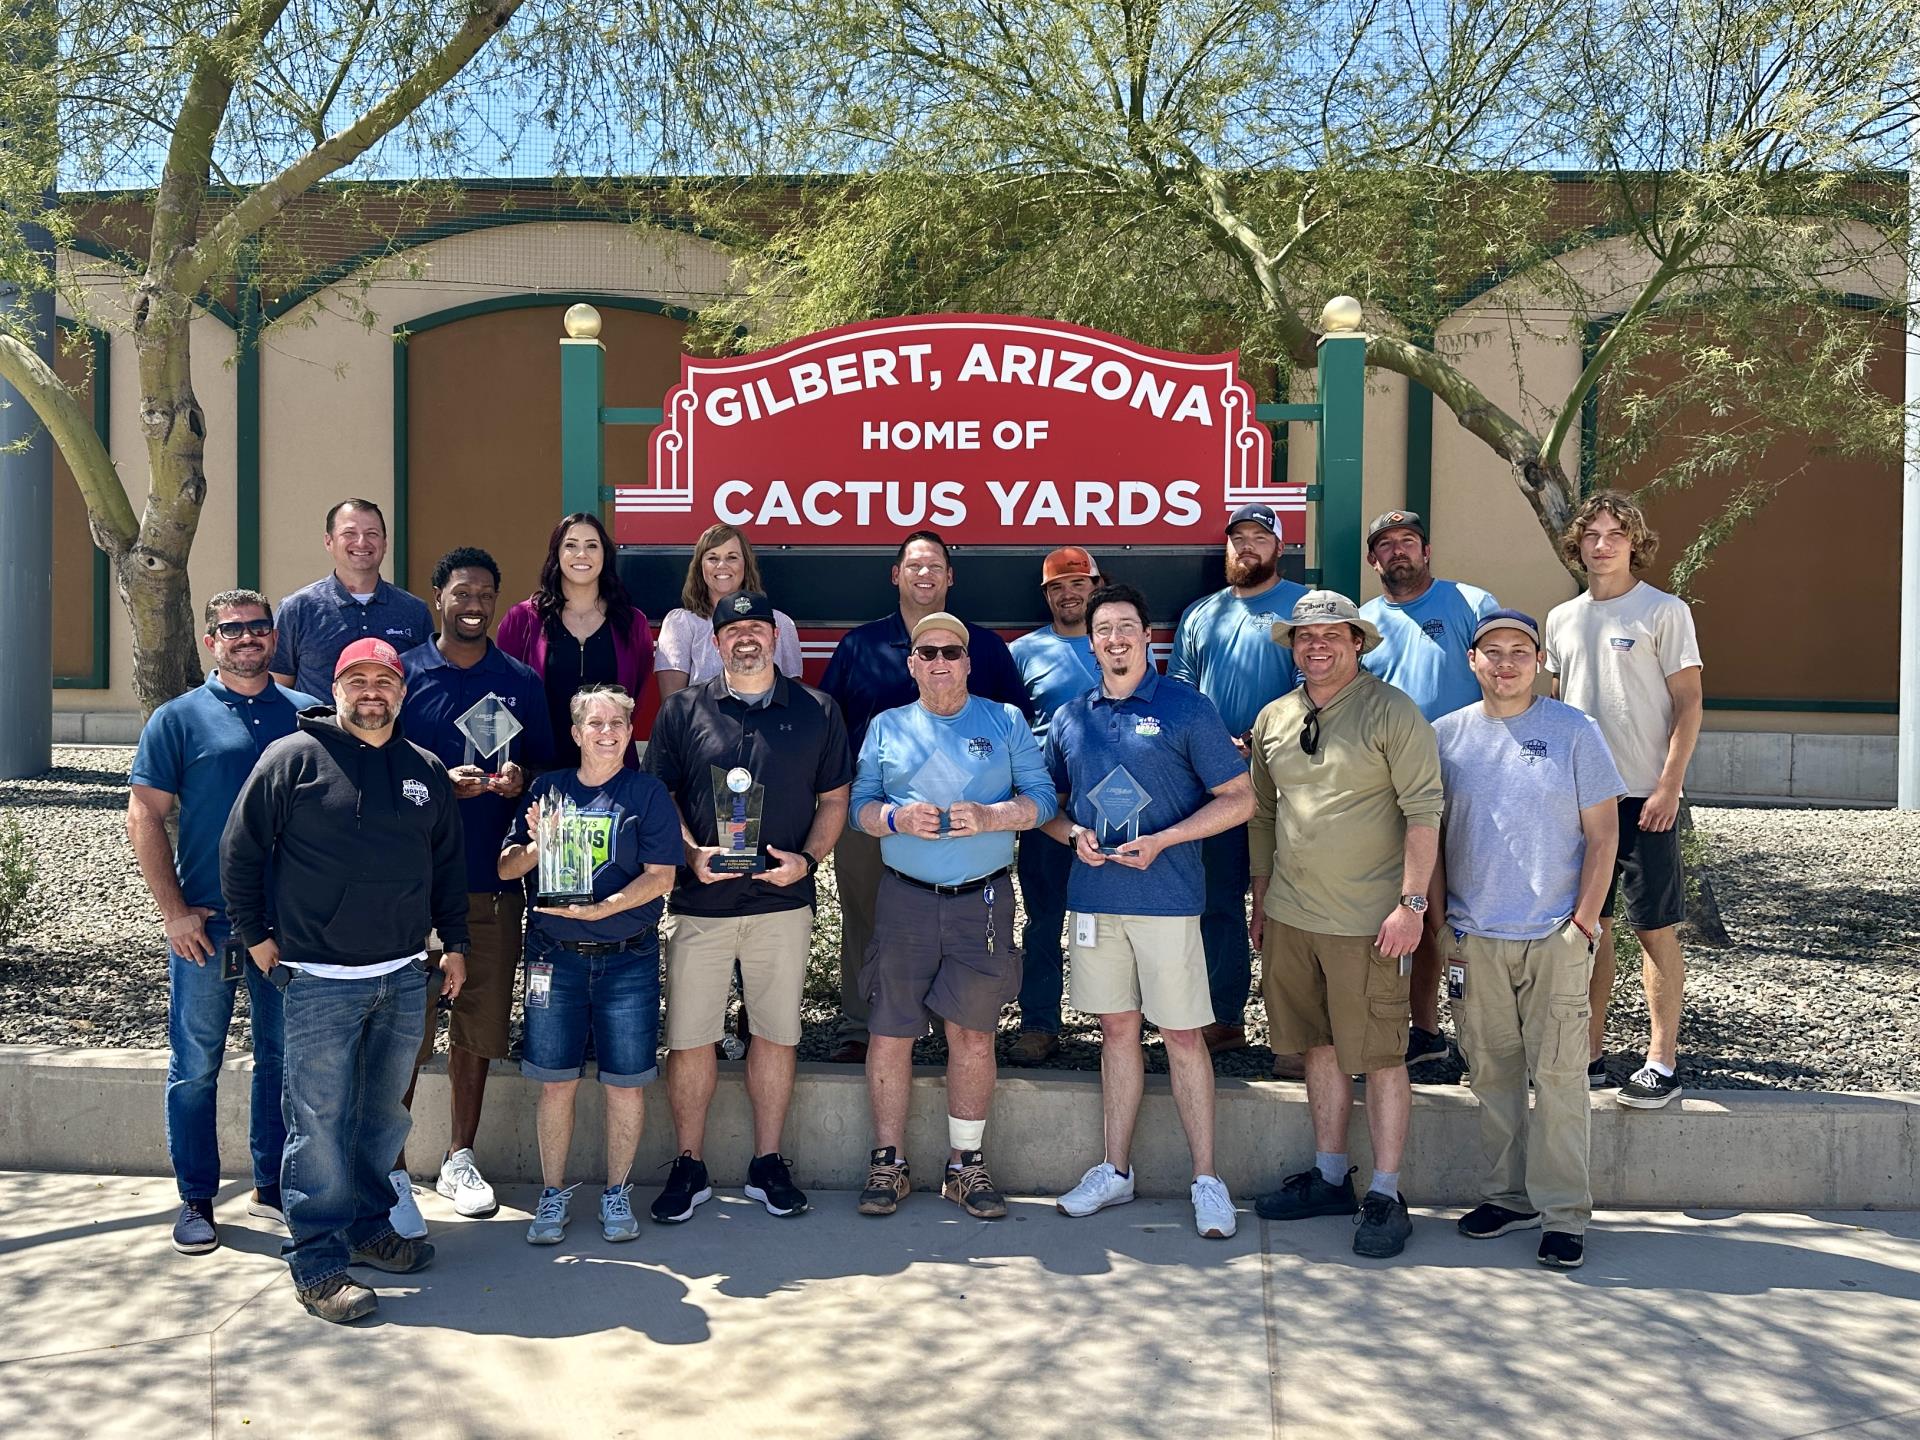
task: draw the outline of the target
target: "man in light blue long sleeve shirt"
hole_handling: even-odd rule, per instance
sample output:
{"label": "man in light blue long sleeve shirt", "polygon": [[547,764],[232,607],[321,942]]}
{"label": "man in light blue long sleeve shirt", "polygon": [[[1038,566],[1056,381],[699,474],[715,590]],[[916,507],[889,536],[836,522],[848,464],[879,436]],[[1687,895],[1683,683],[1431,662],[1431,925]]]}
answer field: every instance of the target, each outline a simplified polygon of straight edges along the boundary
{"label": "man in light blue long sleeve shirt", "polygon": [[919,620],[911,631],[908,667],[920,699],[874,717],[862,744],[851,800],[855,825],[879,839],[884,868],[876,903],[874,935],[859,977],[859,992],[870,1008],[866,1063],[875,1130],[869,1177],[858,1206],[863,1214],[890,1215],[912,1188],[903,1156],[913,1045],[935,1021],[945,1025],[950,1152],[941,1192],[975,1218],[999,1218],[1007,1209],[983,1162],[982,1142],[995,1079],[994,1036],[1000,1010],[1018,991],[1022,968],[1011,925],[1014,835],[1053,818],[1058,798],[1025,717],[1017,708],[969,695],[969,631],[957,617],[937,611]]}

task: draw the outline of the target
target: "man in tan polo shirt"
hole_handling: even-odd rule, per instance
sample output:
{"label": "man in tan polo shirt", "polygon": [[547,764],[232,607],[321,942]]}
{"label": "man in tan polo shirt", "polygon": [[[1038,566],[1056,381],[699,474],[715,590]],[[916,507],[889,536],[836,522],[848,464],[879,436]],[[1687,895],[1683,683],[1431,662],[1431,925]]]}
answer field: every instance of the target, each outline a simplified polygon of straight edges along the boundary
{"label": "man in tan polo shirt", "polygon": [[[1410,1087],[1404,1060],[1410,1012],[1410,959],[1421,935],[1444,802],[1434,731],[1410,697],[1360,668],[1360,656],[1381,642],[1378,632],[1346,596],[1320,589],[1296,601],[1290,619],[1273,625],[1273,640],[1290,648],[1303,683],[1261,710],[1250,739],[1255,810],[1249,826],[1253,903],[1250,937],[1263,956],[1263,990],[1275,1053],[1303,1052],[1316,1142],[1316,1162],[1255,1203],[1262,1217],[1282,1220],[1360,1213],[1354,1252],[1381,1259],[1400,1254],[1412,1227],[1397,1178],[1410,1120]],[[1352,1075],[1364,1072],[1375,1173],[1364,1197],[1356,1202],[1346,1150]]]}

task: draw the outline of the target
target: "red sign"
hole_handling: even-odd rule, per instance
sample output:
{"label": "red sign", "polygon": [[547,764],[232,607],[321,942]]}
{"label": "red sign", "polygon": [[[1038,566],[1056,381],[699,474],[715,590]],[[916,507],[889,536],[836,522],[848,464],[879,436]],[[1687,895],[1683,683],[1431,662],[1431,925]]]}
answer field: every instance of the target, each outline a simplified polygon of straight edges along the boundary
{"label": "red sign", "polygon": [[681,382],[666,397],[645,483],[615,485],[615,539],[624,544],[689,544],[715,520],[741,525],[761,544],[893,544],[908,530],[930,525],[958,543],[1047,545],[1100,540],[1141,545],[1217,543],[1228,514],[1241,503],[1264,501],[1286,516],[1304,513],[1304,487],[1271,483],[1269,431],[1253,418],[1254,396],[1237,375],[1237,353],[1186,355],[1152,349],[1082,327],[1015,316],[945,315],[876,320],[825,331],[747,357],[719,360],[683,357]]}

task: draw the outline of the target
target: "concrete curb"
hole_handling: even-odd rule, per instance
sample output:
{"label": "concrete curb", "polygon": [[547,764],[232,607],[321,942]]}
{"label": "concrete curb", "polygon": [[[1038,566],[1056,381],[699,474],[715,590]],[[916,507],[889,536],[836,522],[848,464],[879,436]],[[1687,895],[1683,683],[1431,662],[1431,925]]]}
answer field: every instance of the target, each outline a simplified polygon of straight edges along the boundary
{"label": "concrete curb", "polygon": [[[1626,1112],[1607,1091],[1593,1097],[1592,1186],[1597,1206],[1756,1209],[1903,1209],[1920,1207],[1920,1093],[1706,1092],[1657,1112]],[[165,1051],[0,1046],[0,1169],[168,1174],[164,1129]],[[988,1129],[987,1152],[996,1180],[1012,1194],[1059,1194],[1100,1158],[1101,1113],[1098,1075],[1084,1072],[1002,1072]],[[1218,1082],[1217,1169],[1243,1200],[1310,1161],[1313,1145],[1302,1085],[1222,1079]],[[861,1070],[803,1063],[783,1146],[802,1186],[847,1190],[863,1182],[870,1128]],[[1418,1087],[1402,1189],[1418,1204],[1470,1205],[1480,1199],[1478,1105],[1462,1087]],[[508,1183],[538,1180],[534,1085],[507,1064],[495,1064],[478,1149],[488,1177]],[[1190,1164],[1165,1077],[1150,1077],[1133,1157],[1142,1194],[1184,1195]],[[742,1064],[723,1064],[704,1151],[716,1184],[742,1184],[752,1142]],[[935,1179],[946,1146],[944,1092],[938,1071],[915,1073],[908,1148],[920,1186]],[[410,1157],[414,1172],[431,1174],[447,1143],[447,1082],[438,1061],[421,1076]],[[221,1144],[229,1175],[245,1165],[250,1058],[228,1060],[220,1088]],[[645,1188],[659,1183],[673,1147],[663,1084],[648,1089],[648,1122],[634,1178]],[[599,1086],[581,1086],[569,1176],[592,1179],[599,1172],[603,1130]],[[1352,1126],[1354,1164],[1369,1166],[1363,1100]]]}

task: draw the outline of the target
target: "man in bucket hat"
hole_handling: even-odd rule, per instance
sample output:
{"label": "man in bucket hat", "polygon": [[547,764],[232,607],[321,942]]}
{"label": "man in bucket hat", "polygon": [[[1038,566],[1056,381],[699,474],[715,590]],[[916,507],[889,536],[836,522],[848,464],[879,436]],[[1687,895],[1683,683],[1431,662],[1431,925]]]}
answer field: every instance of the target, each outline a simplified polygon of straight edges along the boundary
{"label": "man in bucket hat", "polygon": [[[1320,589],[1306,594],[1271,632],[1274,642],[1291,650],[1302,684],[1261,711],[1251,737],[1255,810],[1249,827],[1254,907],[1249,936],[1263,956],[1263,988],[1275,1052],[1302,1051],[1315,1128],[1316,1162],[1256,1203],[1262,1217],[1285,1220],[1360,1212],[1354,1252],[1381,1259],[1399,1254],[1412,1227],[1397,1178],[1411,1112],[1406,1060],[1411,958],[1423,928],[1444,800],[1434,732],[1410,697],[1360,668],[1360,656],[1380,643],[1378,632],[1347,596]],[[1352,1074],[1365,1073],[1374,1173],[1363,1200],[1356,1200],[1346,1153]]]}

